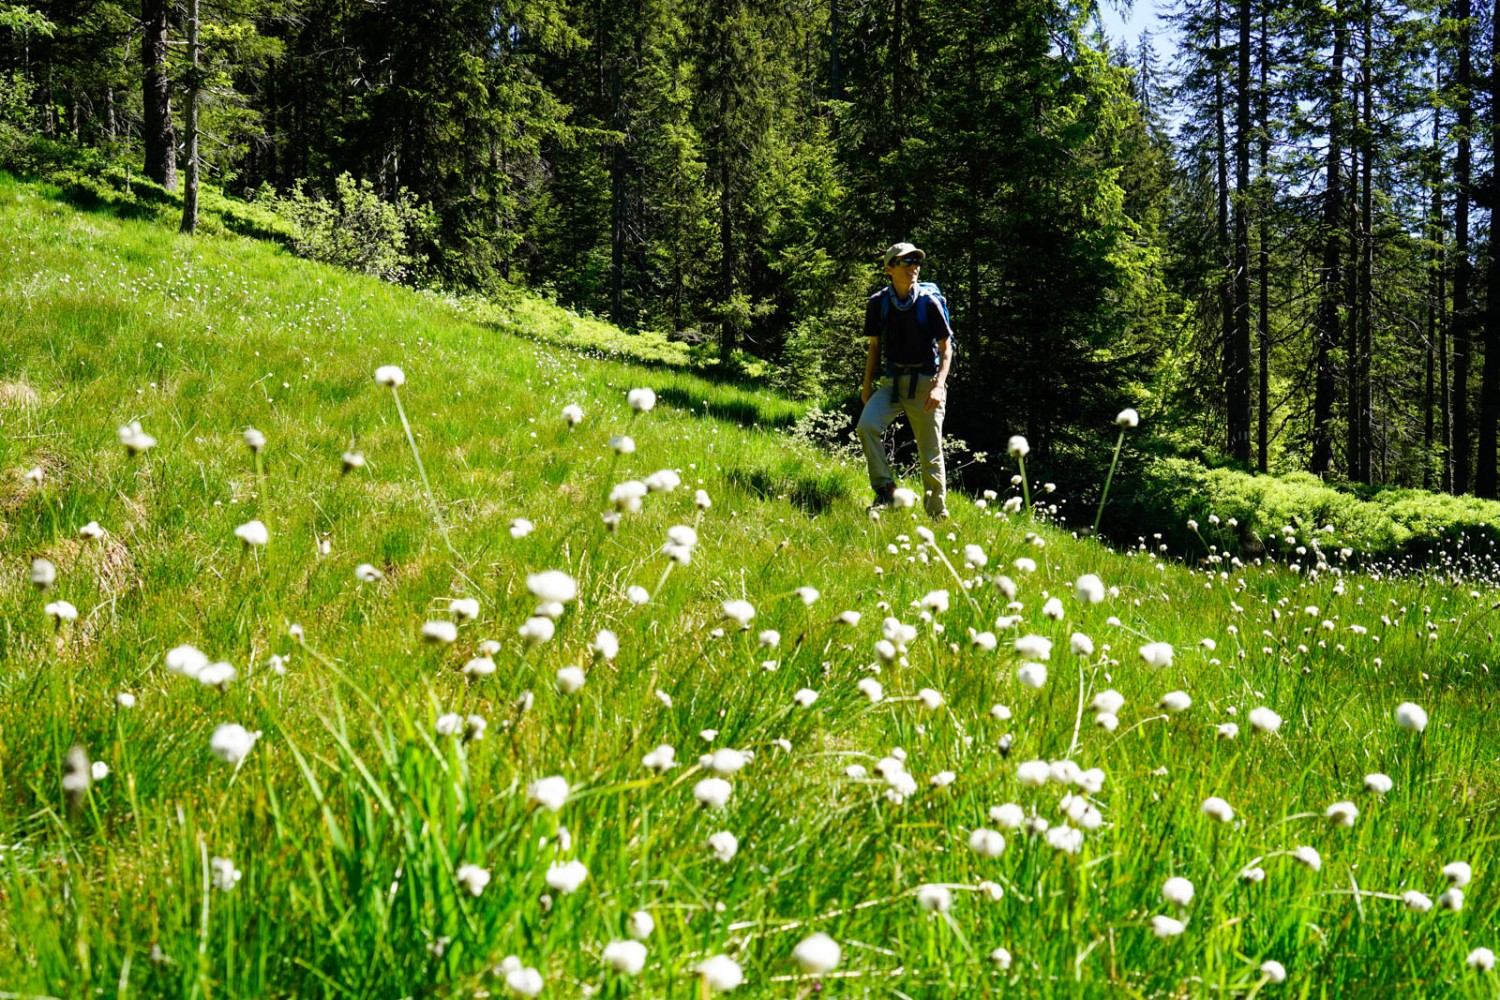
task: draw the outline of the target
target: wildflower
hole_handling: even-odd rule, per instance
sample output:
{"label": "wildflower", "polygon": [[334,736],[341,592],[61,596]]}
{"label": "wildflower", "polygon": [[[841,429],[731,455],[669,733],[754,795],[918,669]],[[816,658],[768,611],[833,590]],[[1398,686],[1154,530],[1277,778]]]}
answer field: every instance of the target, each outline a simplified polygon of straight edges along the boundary
{"label": "wildflower", "polygon": [[1043,661],[1049,660],[1052,647],[1052,640],[1034,634],[1021,637],[1014,641],[1014,648],[1017,654],[1030,660]]}
{"label": "wildflower", "polygon": [[1219,738],[1231,740],[1236,739],[1239,733],[1239,728],[1237,724],[1232,722],[1222,724],[1217,727],[1217,734]]}
{"label": "wildflower", "polygon": [[268,543],[269,537],[268,530],[264,523],[256,519],[234,528],[234,534],[248,547],[263,547]]}
{"label": "wildflower", "polygon": [[1435,902],[1439,909],[1455,912],[1462,910],[1465,900],[1465,896],[1462,888],[1452,887],[1442,892]]}
{"label": "wildflower", "polygon": [[956,773],[949,770],[945,770],[937,773],[930,778],[929,783],[932,787],[939,788],[945,788],[952,784],[956,779]]}
{"label": "wildflower", "polygon": [[583,670],[576,666],[564,666],[556,672],[556,685],[559,691],[565,694],[575,694],[585,686],[586,676]]}
{"label": "wildflower", "polygon": [[927,593],[920,602],[923,608],[934,613],[943,613],[949,609],[949,593],[945,588]]}
{"label": "wildflower", "polygon": [[96,521],[92,521],[79,529],[78,533],[80,537],[92,540],[97,540],[103,537],[106,532]]}
{"label": "wildflower", "polygon": [[215,662],[207,665],[197,674],[197,680],[206,687],[218,687],[222,690],[237,677],[237,672],[233,666],[226,662]]}
{"label": "wildflower", "polygon": [[384,577],[383,572],[370,563],[361,563],[354,569],[354,575],[359,582],[371,583],[381,581]]}
{"label": "wildflower", "polygon": [[1180,713],[1190,707],[1192,703],[1191,697],[1181,690],[1170,692],[1162,697],[1158,704],[1163,709],[1171,714]]}
{"label": "wildflower", "polygon": [[673,492],[681,483],[681,479],[676,471],[669,469],[663,469],[647,477],[645,483],[649,492]]}
{"label": "wildflower", "polygon": [[1029,574],[1036,572],[1036,561],[1027,557],[1021,557],[1016,559],[1013,563],[1014,568],[1020,572]]}
{"label": "wildflower", "polygon": [[1024,821],[1025,815],[1021,807],[1013,803],[1007,803],[997,806],[991,807],[988,813],[990,819],[1003,829],[1014,830],[1019,828]]}
{"label": "wildflower", "polygon": [[841,947],[827,934],[819,932],[804,939],[793,949],[793,957],[804,972],[815,975],[827,974],[837,967],[841,958]]}
{"label": "wildflower", "polygon": [[1025,437],[1018,435],[1014,435],[1009,438],[1007,450],[1011,457],[1019,459],[1023,459],[1029,452],[1029,445]]}
{"label": "wildflower", "polygon": [[1257,884],[1263,881],[1266,877],[1266,873],[1264,869],[1258,866],[1250,866],[1240,870],[1239,877],[1242,881],[1253,884]]}
{"label": "wildflower", "polygon": [[701,511],[706,511],[712,506],[712,502],[708,493],[702,489],[698,489],[695,493],[695,505]]}
{"label": "wildflower", "polygon": [[259,731],[249,732],[242,725],[232,723],[219,725],[212,735],[210,745],[213,755],[230,764],[238,765],[249,753],[261,735]]}
{"label": "wildflower", "polygon": [[1274,960],[1267,960],[1259,966],[1259,970],[1271,983],[1279,984],[1285,981],[1287,973],[1283,964]]}
{"label": "wildflower", "polygon": [[857,627],[863,617],[859,611],[847,610],[840,613],[838,620],[844,624],[853,627]]}
{"label": "wildflower", "polygon": [[991,706],[989,712],[990,716],[998,721],[1007,721],[1012,718],[1012,713],[1008,706],[998,703]]}
{"label": "wildflower", "polygon": [[479,616],[480,606],[478,600],[471,598],[458,598],[450,601],[449,611],[458,621],[470,621],[475,619]]}
{"label": "wildflower", "polygon": [[572,602],[577,596],[577,585],[574,579],[563,571],[553,570],[527,576],[527,585],[530,592],[540,600],[563,603]]}
{"label": "wildflower", "polygon": [[545,877],[546,884],[551,888],[564,894],[570,894],[576,891],[588,877],[588,869],[583,863],[575,859],[550,865]]}
{"label": "wildflower", "polygon": [[1106,712],[1098,712],[1095,717],[1095,725],[1104,729],[1108,732],[1113,733],[1118,728],[1119,720],[1117,714]]}
{"label": "wildflower", "polygon": [[947,912],[952,906],[952,897],[950,891],[945,886],[937,884],[924,884],[918,888],[916,895],[919,905],[925,910],[941,912]]}
{"label": "wildflower", "polygon": [[123,691],[116,694],[116,702],[120,707],[128,709],[136,706],[136,698],[132,693]]}
{"label": "wildflower", "polygon": [[858,682],[857,687],[872,704],[880,702],[883,697],[883,687],[879,681],[872,677],[865,677]]}
{"label": "wildflower", "polygon": [[437,719],[434,726],[434,730],[437,735],[443,737],[450,737],[458,735],[463,727],[463,717],[456,713],[446,713]]}
{"label": "wildflower", "polygon": [[1003,835],[996,831],[981,827],[973,830],[969,838],[969,847],[974,853],[986,858],[995,858],[1000,856],[1006,848],[1006,843]]}
{"label": "wildflower", "polygon": [[1021,763],[1017,767],[1016,776],[1021,785],[1027,787],[1040,788],[1046,784],[1050,776],[1050,768],[1046,761],[1038,760],[1032,760]]}
{"label": "wildflower", "polygon": [[1173,648],[1170,644],[1163,642],[1151,642],[1139,647],[1139,655],[1148,665],[1157,668],[1163,668],[1171,666],[1173,661]]}
{"label": "wildflower", "polygon": [[1481,972],[1489,972],[1493,970],[1496,963],[1495,953],[1491,949],[1484,947],[1478,947],[1471,951],[1466,960],[1467,965]]}
{"label": "wildflower", "polygon": [[242,872],[236,868],[231,859],[220,857],[211,858],[212,883],[216,889],[227,892],[232,890],[242,878]]}
{"label": "wildflower", "polygon": [[675,751],[672,746],[663,744],[644,756],[642,763],[647,769],[657,773],[664,773],[676,766]]}
{"label": "wildflower", "polygon": [[1076,579],[1074,587],[1075,595],[1079,601],[1091,604],[1096,604],[1101,602],[1105,599],[1106,591],[1101,579],[1096,574],[1085,574]]}
{"label": "wildflower", "polygon": [[366,460],[362,453],[351,450],[346,450],[341,457],[341,470],[343,474],[347,474],[352,471],[366,467]]}
{"label": "wildflower", "polygon": [[1334,825],[1346,828],[1352,827],[1358,816],[1358,809],[1353,802],[1345,801],[1341,801],[1331,804],[1325,811],[1325,817]]}
{"label": "wildflower", "polygon": [[1185,931],[1186,925],[1183,921],[1161,915],[1151,917],[1152,928],[1157,937],[1164,939],[1179,936]]}
{"label": "wildflower", "polygon": [[1411,911],[1421,913],[1429,912],[1433,906],[1433,900],[1423,893],[1415,890],[1408,890],[1402,894],[1401,898],[1405,906]]}
{"label": "wildflower", "polygon": [[1377,772],[1365,775],[1364,786],[1366,790],[1374,794],[1383,795],[1389,792],[1393,786],[1393,780],[1385,774]]}
{"label": "wildflower", "polygon": [[737,962],[725,955],[719,953],[698,964],[695,969],[710,992],[724,992],[734,989],[744,982],[743,970]]}
{"label": "wildflower", "polygon": [[455,879],[461,887],[476,897],[480,895],[491,880],[491,874],[488,870],[473,864],[465,864],[458,867],[455,873]]}
{"label": "wildflower", "polygon": [[892,506],[896,509],[907,509],[911,508],[915,505],[917,497],[914,491],[905,487],[898,487],[893,490],[891,501]]}
{"label": "wildflower", "polygon": [[1127,408],[1120,411],[1115,420],[1116,425],[1123,428],[1134,428],[1138,426],[1139,422],[1139,416],[1136,410],[1132,408]]}
{"label": "wildflower", "polygon": [[559,811],[566,802],[570,792],[569,786],[566,780],[558,775],[539,779],[531,784],[528,789],[528,803],[555,812]]}
{"label": "wildflower", "polygon": [[724,617],[735,622],[742,629],[748,629],[750,621],[755,617],[755,609],[748,601],[740,599],[725,600],[721,606]]}
{"label": "wildflower", "polygon": [[733,860],[738,851],[739,842],[735,835],[727,831],[721,831],[711,835],[708,839],[708,846],[720,862],[727,863]]}
{"label": "wildflower", "polygon": [[1083,843],[1083,832],[1066,824],[1061,824],[1046,830],[1046,838],[1050,847],[1067,854],[1076,854],[1081,850]]}
{"label": "wildflower", "polygon": [[760,646],[771,649],[776,649],[780,642],[781,638],[780,633],[773,629],[768,629],[761,631],[758,635],[758,641]]}
{"label": "wildflower", "polygon": [[724,808],[732,793],[732,787],[729,782],[717,777],[711,777],[699,781],[693,788],[693,793],[696,800],[711,808]]}
{"label": "wildflower", "polygon": [[1472,868],[1467,862],[1457,861],[1443,866],[1442,873],[1451,885],[1461,888],[1467,886],[1472,878]]}
{"label": "wildflower", "polygon": [[78,616],[78,610],[73,604],[67,601],[55,601],[47,604],[44,609],[44,613],[55,620],[58,625],[76,620]]}
{"label": "wildflower", "polygon": [[118,440],[125,448],[128,454],[132,456],[141,454],[153,447],[157,444],[157,440],[142,430],[141,424],[136,420],[118,428]]}
{"label": "wildflower", "polygon": [[1024,685],[1034,690],[1039,690],[1045,685],[1047,678],[1047,668],[1043,663],[1024,662],[1017,668],[1017,679]]}
{"label": "wildflower", "polygon": [[1419,706],[1410,702],[1404,702],[1395,709],[1395,720],[1401,728],[1421,733],[1425,730],[1428,720],[1426,712]]}
{"label": "wildflower", "polygon": [[107,763],[103,761],[94,761],[91,765],[90,773],[91,777],[94,782],[99,782],[107,779],[111,772],[111,770]]}
{"label": "wildflower", "polygon": [[1204,800],[1201,806],[1201,811],[1205,816],[1223,823],[1230,823],[1234,818],[1234,811],[1226,800],[1217,796],[1213,796]]}
{"label": "wildflower", "polygon": [[794,702],[799,706],[805,708],[810,707],[818,698],[817,692],[809,688],[801,688],[794,695]]}
{"label": "wildflower", "polygon": [[1195,894],[1195,889],[1191,881],[1182,877],[1170,877],[1164,884],[1161,891],[1161,895],[1164,901],[1185,907],[1191,903]]}
{"label": "wildflower", "polygon": [[972,644],[983,652],[991,652],[997,647],[998,641],[993,632],[976,632],[970,627],[969,632]]}
{"label": "wildflower", "polygon": [[647,948],[637,940],[617,940],[609,942],[604,948],[601,956],[605,965],[614,971],[629,976],[637,975],[643,970],[647,955]]}
{"label": "wildflower", "polygon": [[637,605],[643,605],[649,602],[650,598],[649,592],[642,587],[637,585],[633,585],[627,589],[626,595],[630,603]]}
{"label": "wildflower", "polygon": [[1006,949],[1002,947],[997,947],[990,953],[989,958],[996,966],[1001,971],[1008,971],[1011,967],[1013,960],[1011,953]]}
{"label": "wildflower", "polygon": [[1102,769],[1095,767],[1083,771],[1076,777],[1076,784],[1089,794],[1096,794],[1102,790],[1106,780],[1106,774]]}
{"label": "wildflower", "polygon": [[542,616],[532,616],[518,629],[518,634],[528,646],[544,643],[551,640],[555,634],[555,623],[549,618]]}
{"label": "wildflower", "polygon": [[969,544],[964,547],[964,559],[967,564],[976,568],[982,568],[988,562],[988,557],[981,546],[974,544]]}
{"label": "wildflower", "polygon": [[535,997],[541,993],[545,985],[545,981],[540,972],[532,967],[521,967],[517,960],[514,967],[507,970],[505,976],[506,987],[520,997]]}
{"label": "wildflower", "polygon": [[403,385],[405,381],[404,373],[400,367],[392,365],[377,367],[374,378],[377,384],[394,388]]}
{"label": "wildflower", "polygon": [[424,640],[433,644],[450,644],[457,640],[457,629],[454,623],[446,621],[428,621],[421,627],[421,635]]}
{"label": "wildflower", "polygon": [[267,440],[264,434],[251,426],[242,433],[243,440],[248,449],[254,454],[260,453],[266,446]]}
{"label": "wildflower", "polygon": [[584,418],[584,411],[576,404],[568,404],[563,409],[561,413],[562,417],[570,427],[577,426]]}
{"label": "wildflower", "polygon": [[1320,854],[1313,848],[1309,846],[1299,846],[1291,853],[1294,859],[1308,868],[1315,872],[1321,870],[1322,860]]}
{"label": "wildflower", "polygon": [[934,689],[925,687],[919,690],[917,697],[928,710],[935,710],[939,708],[943,705],[944,701],[942,694]]}
{"label": "wildflower", "polygon": [[481,656],[472,658],[466,662],[461,671],[465,676],[474,677],[491,676],[496,672],[497,666],[494,660],[488,656]]}
{"label": "wildflower", "polygon": [[1248,719],[1253,729],[1259,732],[1270,733],[1276,733],[1279,729],[1283,720],[1277,713],[1266,707],[1262,706],[1251,710],[1248,715]]}
{"label": "wildflower", "polygon": [[651,388],[637,388],[629,391],[627,395],[627,401],[632,410],[639,413],[649,412],[654,406],[656,402],[656,394]]}
{"label": "wildflower", "polygon": [[619,454],[626,455],[633,454],[635,450],[635,444],[632,438],[627,435],[616,435],[609,439],[609,448]]}
{"label": "wildflower", "polygon": [[1106,712],[1116,715],[1125,703],[1125,698],[1117,691],[1111,688],[1097,694],[1090,704],[1090,708],[1097,712]]}
{"label": "wildflower", "polygon": [[1061,621],[1065,616],[1065,610],[1060,599],[1056,597],[1051,597],[1043,605],[1042,612],[1044,616],[1054,621]]}
{"label": "wildflower", "polygon": [[632,939],[639,940],[644,940],[650,937],[654,929],[654,920],[648,911],[639,910],[631,913],[627,921],[627,932]]}

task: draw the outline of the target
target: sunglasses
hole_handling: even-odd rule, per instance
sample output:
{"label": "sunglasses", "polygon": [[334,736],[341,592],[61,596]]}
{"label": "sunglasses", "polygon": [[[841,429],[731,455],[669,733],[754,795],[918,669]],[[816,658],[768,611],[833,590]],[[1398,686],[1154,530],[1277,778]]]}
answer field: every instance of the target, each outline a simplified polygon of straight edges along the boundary
{"label": "sunglasses", "polygon": [[923,258],[912,256],[908,256],[893,260],[890,266],[919,266],[923,263]]}

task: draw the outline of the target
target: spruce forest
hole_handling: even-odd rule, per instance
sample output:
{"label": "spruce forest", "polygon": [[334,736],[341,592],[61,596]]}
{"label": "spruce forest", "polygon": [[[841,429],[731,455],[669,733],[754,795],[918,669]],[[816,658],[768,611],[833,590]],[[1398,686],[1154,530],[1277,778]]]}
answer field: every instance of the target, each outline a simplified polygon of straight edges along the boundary
{"label": "spruce forest", "polygon": [[1308,6],[1245,0],[1183,0],[1171,13],[1170,59],[1147,36],[1133,50],[1110,45],[1091,4],[837,0],[464,3],[425,0],[45,1],[0,6],[1,113],[13,166],[48,154],[42,140],[101,152],[171,191],[205,182],[242,197],[334,199],[342,183],[408,209],[401,233],[411,262],[388,276],[491,294],[518,283],[627,328],[670,332],[734,369],[749,357],[767,360],[780,389],[838,404],[857,395],[862,300],[881,281],[876,252],[899,238],[928,249],[927,277],[945,288],[960,338],[950,433],[985,451],[1020,430],[1061,477],[1085,464],[1097,480],[1096,429],[1127,402],[1154,416],[1158,446],[1254,470],[1305,470],[1337,482],[1414,486],[1495,497],[1500,390],[1500,320],[1491,314],[1489,216],[1495,186],[1494,12],[1471,3],[1347,1]]}

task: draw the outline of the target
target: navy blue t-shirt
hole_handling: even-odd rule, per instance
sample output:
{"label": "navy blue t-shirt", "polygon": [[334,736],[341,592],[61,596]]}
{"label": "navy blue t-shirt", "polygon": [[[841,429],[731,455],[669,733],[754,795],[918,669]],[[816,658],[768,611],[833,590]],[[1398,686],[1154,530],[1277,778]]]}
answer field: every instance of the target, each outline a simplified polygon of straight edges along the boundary
{"label": "navy blue t-shirt", "polygon": [[[925,329],[919,321],[915,294],[904,304],[899,304],[892,287],[888,285],[869,297],[864,324],[865,336],[881,338],[884,371],[887,376],[895,376],[897,363],[919,364],[920,374],[935,375],[940,365],[939,342],[950,337],[952,330],[941,306],[933,299],[923,306]],[[882,299],[889,295],[886,320],[881,319]]]}

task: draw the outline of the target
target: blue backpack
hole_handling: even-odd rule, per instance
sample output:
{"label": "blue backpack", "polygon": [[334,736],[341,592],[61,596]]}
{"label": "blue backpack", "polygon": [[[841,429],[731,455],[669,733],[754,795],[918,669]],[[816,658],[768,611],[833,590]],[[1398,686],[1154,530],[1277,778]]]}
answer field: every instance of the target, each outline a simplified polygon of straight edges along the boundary
{"label": "blue backpack", "polygon": [[[933,361],[933,347],[930,339],[921,343],[897,343],[893,337],[883,336],[888,363],[899,371],[906,371],[914,376],[918,369],[930,366]],[[951,318],[946,300],[938,285],[932,282],[922,281],[916,284],[916,300],[914,305],[919,328],[925,333],[929,328],[929,309],[938,307],[951,332]],[[880,316],[883,332],[889,332],[893,289],[889,286],[882,292],[880,302]]]}
{"label": "blue backpack", "polygon": [[[936,283],[928,281],[919,281],[916,286],[917,294],[916,307],[918,323],[925,330],[927,326],[927,308],[929,299],[935,301],[951,329],[951,317],[946,299],[940,288]],[[889,285],[881,300],[881,322],[886,322],[892,304]]]}

